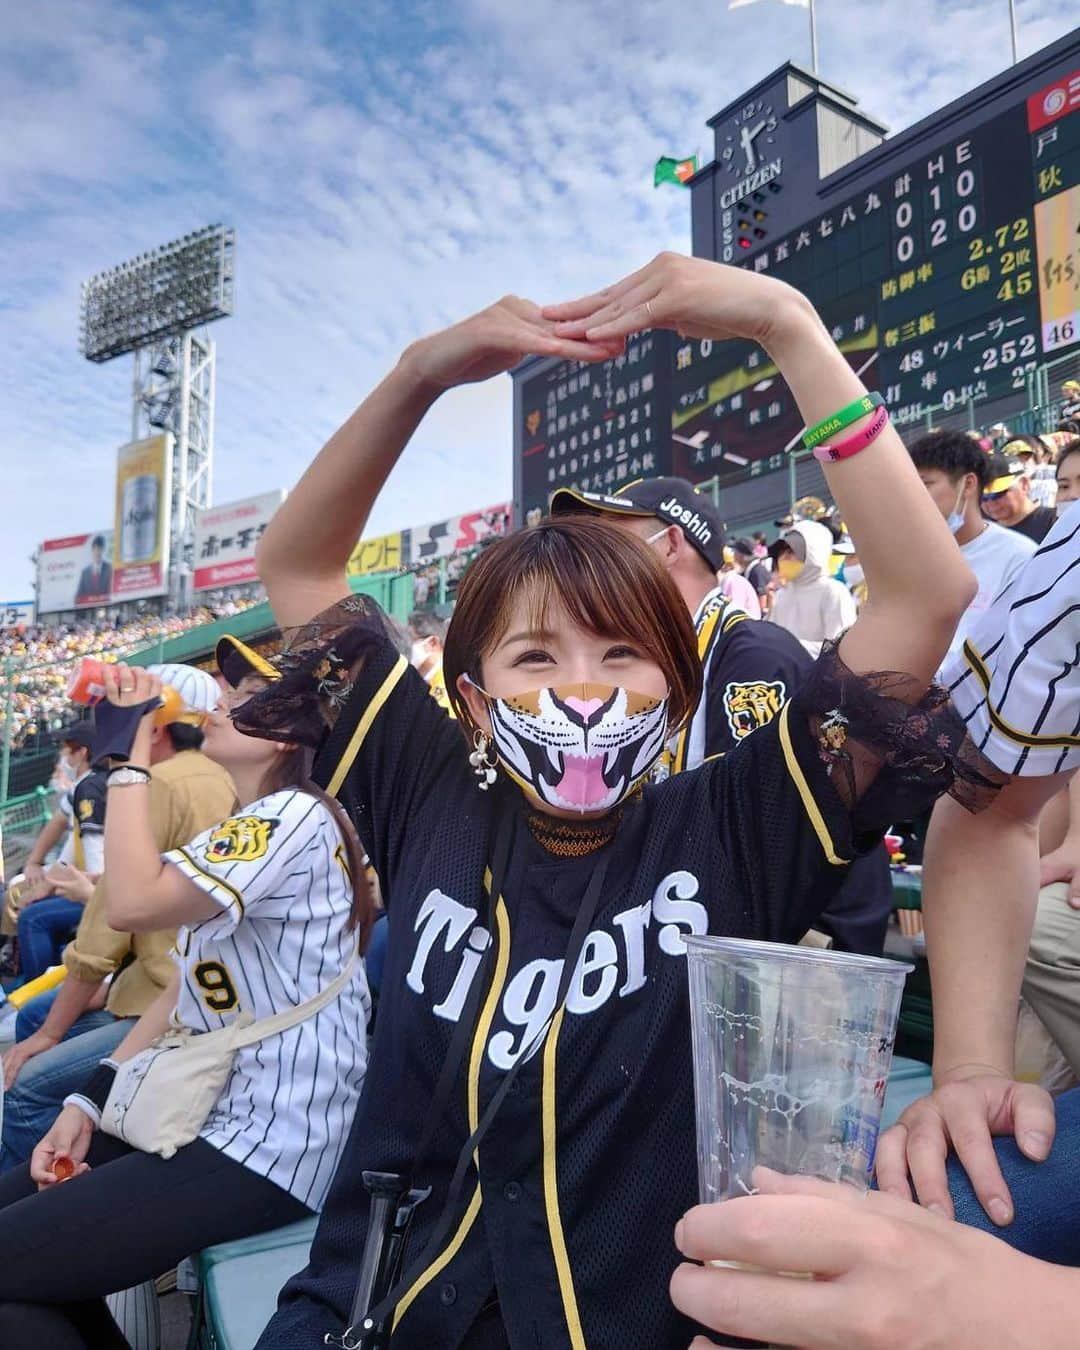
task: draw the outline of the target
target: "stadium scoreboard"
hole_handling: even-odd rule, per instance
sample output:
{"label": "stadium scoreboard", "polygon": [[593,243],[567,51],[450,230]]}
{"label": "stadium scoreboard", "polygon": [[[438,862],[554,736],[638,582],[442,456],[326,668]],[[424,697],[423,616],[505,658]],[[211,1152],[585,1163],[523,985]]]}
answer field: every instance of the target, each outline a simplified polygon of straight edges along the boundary
{"label": "stadium scoreboard", "polygon": [[[690,181],[694,253],[782,278],[809,296],[850,364],[881,394],[901,430],[974,403],[1002,416],[1026,404],[1030,378],[1046,362],[1080,349],[1080,36],[1073,34],[893,139],[848,96],[789,63],[712,120],[716,157]],[[783,451],[802,424],[788,389],[763,350],[742,341],[684,340],[666,331],[636,335],[620,358],[592,368],[575,362],[528,361],[515,372],[515,495],[521,516],[536,512],[559,485],[609,491],[641,475],[676,473],[697,481],[728,473],[752,478],[784,465]],[[787,486],[777,481],[778,503]]]}

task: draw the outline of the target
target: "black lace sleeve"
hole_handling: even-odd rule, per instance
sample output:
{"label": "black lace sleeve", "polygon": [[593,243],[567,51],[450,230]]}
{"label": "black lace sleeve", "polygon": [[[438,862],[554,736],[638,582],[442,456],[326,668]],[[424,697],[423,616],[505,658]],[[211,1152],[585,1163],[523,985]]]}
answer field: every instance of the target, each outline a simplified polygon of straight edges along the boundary
{"label": "black lace sleeve", "polygon": [[923,812],[937,797],[947,793],[971,811],[984,810],[1007,779],[974,747],[963,721],[943,688],[932,684],[917,702],[904,701],[913,681],[909,675],[887,671],[859,677],[848,669],[839,656],[838,643],[827,644],[795,698],[795,706],[808,720],[824,769],[837,793],[852,815],[856,830],[877,828],[894,820],[910,818]]}
{"label": "black lace sleeve", "polygon": [[232,717],[238,729],[265,739],[299,743],[318,749],[348,701],[357,677],[366,662],[394,645],[382,608],[365,595],[350,595],[299,628],[285,630],[283,652],[273,659],[281,677],[240,706]]}
{"label": "black lace sleeve", "polygon": [[469,748],[460,729],[430,695],[427,685],[401,652],[389,621],[374,600],[357,594],[340,601],[307,624],[286,633],[284,652],[273,660],[281,676],[233,712],[238,729],[268,739],[305,745],[314,751],[311,779],[337,797],[353,822],[379,876],[385,899],[395,887],[405,848],[421,848],[445,804],[470,798]]}

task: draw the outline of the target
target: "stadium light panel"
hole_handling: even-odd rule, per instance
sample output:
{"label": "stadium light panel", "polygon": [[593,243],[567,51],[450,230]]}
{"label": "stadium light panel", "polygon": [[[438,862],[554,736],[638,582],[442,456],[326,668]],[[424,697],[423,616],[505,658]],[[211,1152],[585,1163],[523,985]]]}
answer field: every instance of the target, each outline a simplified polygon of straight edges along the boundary
{"label": "stadium light panel", "polygon": [[88,360],[100,363],[233,313],[235,232],[217,223],[94,276],[81,285],[80,350]]}

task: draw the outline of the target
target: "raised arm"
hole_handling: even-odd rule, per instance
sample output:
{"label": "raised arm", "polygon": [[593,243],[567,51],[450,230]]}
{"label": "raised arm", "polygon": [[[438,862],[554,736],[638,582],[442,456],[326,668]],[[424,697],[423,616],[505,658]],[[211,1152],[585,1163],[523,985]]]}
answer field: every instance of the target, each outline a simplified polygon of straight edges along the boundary
{"label": "raised arm", "polygon": [[280,628],[287,629],[303,624],[347,594],[345,567],[385,481],[429,408],[446,389],[503,374],[529,353],[573,359],[602,360],[622,348],[622,339],[598,344],[556,337],[553,322],[543,319],[537,306],[516,297],[506,297],[484,311],[408,347],[394,368],[326,444],[277,513],[258,546],[258,569]]}
{"label": "raised arm", "polygon": [[[927,495],[895,430],[889,425],[868,448],[850,459],[824,466],[828,485],[857,546],[872,599],[842,641],[841,656],[853,672],[900,671],[914,677],[903,696],[914,702],[939,668],[958,620],[975,594],[975,582],[941,517]],[[832,415],[867,391],[832,341],[812,306],[799,292],[772,277],[666,252],[635,274],[595,295],[542,310],[562,335],[601,343],[650,327],[674,329],[683,336],[714,339],[745,338],[763,345],[789,386],[808,427]],[[858,422],[845,430],[845,437],[859,430]]]}
{"label": "raised arm", "polygon": [[[108,876],[105,893],[106,916],[111,927],[119,932],[157,931],[207,919],[219,912],[219,907],[175,867],[163,861],[155,835],[151,807],[151,782],[110,788],[105,828],[105,863]],[[148,705],[136,731],[130,754],[130,764],[144,769],[150,762],[153,713],[162,688],[160,678],[143,669],[117,665],[104,668],[103,680],[109,702],[122,708]]]}

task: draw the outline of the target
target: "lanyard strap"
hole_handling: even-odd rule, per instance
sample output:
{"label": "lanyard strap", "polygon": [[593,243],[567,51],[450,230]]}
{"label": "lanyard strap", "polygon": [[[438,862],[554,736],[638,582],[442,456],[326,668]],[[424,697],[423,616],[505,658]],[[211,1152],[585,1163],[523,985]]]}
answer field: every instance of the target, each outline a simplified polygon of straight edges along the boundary
{"label": "lanyard strap", "polygon": [[[466,1178],[478,1146],[495,1119],[521,1067],[543,1044],[557,1016],[562,1010],[599,902],[610,859],[609,853],[598,860],[575,919],[564,960],[553,1011],[531,1041],[523,1048],[501,1083],[460,1152],[443,1207],[425,1246],[397,1283],[364,1319],[360,1331],[375,1327],[392,1314],[401,1298],[430,1265],[449,1236]],[[441,1110],[432,1109],[425,1135],[432,1134]],[[490,900],[492,909],[497,899],[494,871]],[[441,1088],[449,1057],[449,1053],[438,1083]],[[440,1106],[438,1087],[432,1107]],[[349,1326],[346,1339],[353,1335],[355,1327]],[[478,974],[473,986],[482,984]],[[468,1040],[475,1028],[470,1023]],[[464,1015],[459,1026],[466,1024]]]}

